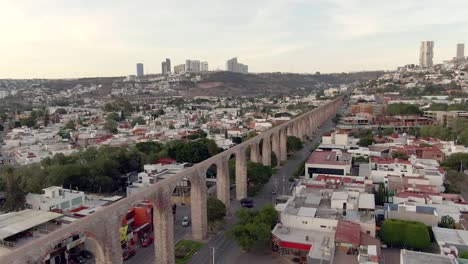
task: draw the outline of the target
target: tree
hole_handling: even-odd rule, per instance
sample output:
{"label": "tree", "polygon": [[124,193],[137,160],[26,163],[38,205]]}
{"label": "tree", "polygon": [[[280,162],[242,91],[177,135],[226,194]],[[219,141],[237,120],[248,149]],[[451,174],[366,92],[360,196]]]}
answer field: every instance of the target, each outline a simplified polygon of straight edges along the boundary
{"label": "tree", "polygon": [[455,154],[451,154],[448,158],[447,157],[442,165],[451,169],[458,171],[468,169],[468,153],[453,153]]}
{"label": "tree", "polygon": [[442,140],[450,140],[452,139],[452,135],[451,131],[447,128],[442,126],[425,126],[420,128],[420,135],[423,137],[434,137],[438,138]]}
{"label": "tree", "polygon": [[108,119],[104,124],[104,130],[108,131],[109,133],[116,134],[118,131],[117,126],[118,128],[118,125],[116,121],[112,119]]}
{"label": "tree", "polygon": [[389,128],[385,128],[382,130],[382,134],[385,136],[389,136],[393,134],[394,130],[395,129]]}
{"label": "tree", "polygon": [[358,145],[364,147],[368,147],[368,146],[373,144],[375,141],[373,137],[374,136],[367,136],[360,138],[360,139],[358,143]]}
{"label": "tree", "polygon": [[134,126],[138,124],[139,125],[145,125],[146,123],[144,119],[142,119],[144,118],[140,116],[138,117],[133,119],[131,123],[133,127]]}
{"label": "tree", "polygon": [[381,235],[382,241],[389,245],[394,246],[400,246],[407,247],[420,250],[429,247],[431,244],[429,232],[427,227],[423,223],[412,221],[407,221],[392,219],[387,219],[382,226],[381,231]]}
{"label": "tree", "polygon": [[419,106],[411,104],[399,103],[395,103],[397,104],[392,104],[388,105],[387,112],[390,115],[420,115],[421,113]]}
{"label": "tree", "polygon": [[293,152],[301,150],[303,147],[303,142],[298,137],[292,136],[287,136],[287,151],[289,152]]}
{"label": "tree", "polygon": [[71,120],[69,120],[65,125],[63,128],[65,130],[75,130],[76,128],[75,122]]}
{"label": "tree", "polygon": [[18,211],[24,208],[26,199],[25,198],[26,194],[24,186],[24,181],[23,183],[22,178],[15,174],[13,168],[9,167],[1,172],[2,179],[4,183],[5,187],[5,201],[2,210],[6,212]]}
{"label": "tree", "polygon": [[58,108],[55,112],[56,114],[60,114],[63,115],[67,113],[67,111],[63,108]]}
{"label": "tree", "polygon": [[214,222],[220,220],[221,220],[225,217],[226,213],[226,208],[223,202],[217,198],[213,198],[209,197],[207,201],[207,217],[209,222]]}
{"label": "tree", "polygon": [[48,126],[50,119],[48,110],[46,108],[44,116],[44,126]]}
{"label": "tree", "polygon": [[238,222],[234,226],[227,234],[228,236],[233,238],[242,249],[249,250],[256,246],[265,245],[271,240],[271,231],[278,220],[278,216],[277,212],[271,204],[263,206],[260,211],[253,211],[243,208],[236,212],[236,217],[238,218]]}
{"label": "tree", "polygon": [[408,156],[406,156],[403,152],[397,151],[393,152],[391,154],[393,158],[403,159],[408,160]]}
{"label": "tree", "polygon": [[119,114],[115,113],[117,112],[113,112],[108,114],[107,113],[106,119],[109,120],[120,121],[120,117]]}
{"label": "tree", "polygon": [[439,227],[454,229],[455,229],[455,221],[452,217],[448,215],[443,215],[445,216],[442,216],[440,224],[439,222]]}

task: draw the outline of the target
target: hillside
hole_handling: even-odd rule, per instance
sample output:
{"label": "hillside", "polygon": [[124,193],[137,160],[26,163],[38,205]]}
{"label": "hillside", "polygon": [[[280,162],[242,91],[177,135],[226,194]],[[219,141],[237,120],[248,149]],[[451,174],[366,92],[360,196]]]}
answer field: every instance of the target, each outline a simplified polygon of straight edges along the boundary
{"label": "hillside", "polygon": [[376,71],[374,72],[367,72],[332,74],[303,74],[281,73],[244,74],[229,72],[214,72],[202,75],[203,80],[195,85],[182,83],[178,89],[187,96],[206,95],[210,96],[237,95],[253,96],[261,94],[294,94],[309,93],[317,90],[342,84],[347,84],[359,81],[365,81],[380,76],[384,72]]}

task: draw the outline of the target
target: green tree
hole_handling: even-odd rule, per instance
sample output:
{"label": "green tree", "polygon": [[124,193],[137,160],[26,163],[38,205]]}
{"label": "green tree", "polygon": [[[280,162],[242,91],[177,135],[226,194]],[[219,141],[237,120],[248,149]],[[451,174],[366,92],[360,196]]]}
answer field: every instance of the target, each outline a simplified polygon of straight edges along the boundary
{"label": "green tree", "polygon": [[278,218],[278,214],[271,204],[263,206],[260,211],[251,211],[243,208],[236,212],[236,217],[238,218],[238,222],[234,226],[227,234],[228,236],[233,238],[242,249],[249,250],[257,246],[266,246],[271,239],[271,232],[272,228],[277,222]]}
{"label": "green tree", "polygon": [[448,158],[446,158],[442,165],[451,169],[458,171],[468,169],[468,153],[453,153],[455,154],[451,154]]}
{"label": "green tree", "polygon": [[110,133],[114,134],[118,133],[118,128],[117,130],[118,124],[114,119],[107,119],[105,123],[103,128]]}
{"label": "green tree", "polygon": [[221,220],[225,217],[226,213],[226,208],[223,202],[219,199],[210,197],[207,201],[207,217],[209,222],[214,222],[220,220]]}
{"label": "green tree", "polygon": [[303,142],[298,137],[292,136],[287,136],[287,151],[289,152],[293,152],[301,150],[303,147]]}
{"label": "green tree", "polygon": [[438,138],[442,140],[449,140],[453,139],[451,131],[448,128],[440,126],[425,126],[420,128],[420,135],[423,137],[434,137]]}
{"label": "green tree", "polygon": [[120,117],[119,114],[115,113],[117,112],[112,112],[108,114],[107,113],[106,119],[109,120],[113,120],[117,122],[120,121]]}
{"label": "green tree", "polygon": [[448,215],[443,215],[445,216],[442,216],[440,224],[439,222],[439,227],[454,229],[455,229],[455,221],[452,217]]}
{"label": "green tree", "polygon": [[1,171],[1,176],[5,186],[5,201],[1,209],[6,212],[18,211],[19,210],[24,209],[26,192],[25,193],[24,183],[22,180],[22,178],[15,174],[13,168],[9,167]]}
{"label": "green tree", "polygon": [[422,113],[417,105],[401,103],[395,103],[397,104],[392,104],[388,105],[387,109],[387,113],[390,115],[419,115]]}
{"label": "green tree", "polygon": [[393,134],[394,130],[395,129],[389,128],[385,128],[382,130],[382,134],[385,136],[389,136]]}
{"label": "green tree", "polygon": [[396,152],[392,152],[391,154],[393,158],[403,159],[408,160],[408,156],[404,155],[404,153],[399,151],[394,151]]}
{"label": "green tree", "polygon": [[431,243],[428,229],[423,223],[412,221],[405,221],[393,219],[387,219],[382,226],[381,231],[381,237],[382,241],[389,245],[394,246],[402,246],[420,250],[429,247]]}
{"label": "green tree", "polygon": [[358,143],[358,145],[364,147],[368,147],[368,146],[373,144],[375,141],[373,137],[374,136],[367,136],[360,138],[360,139]]}
{"label": "green tree", "polygon": [[67,111],[63,108],[58,108],[55,112],[56,114],[60,114],[63,115],[67,113]]}
{"label": "green tree", "polygon": [[62,129],[67,130],[75,130],[76,128],[75,122],[71,120],[69,120]]}
{"label": "green tree", "polygon": [[144,118],[140,116],[135,118],[134,118],[131,123],[133,127],[134,126],[138,124],[139,125],[145,125],[146,123],[144,119],[142,119]]}

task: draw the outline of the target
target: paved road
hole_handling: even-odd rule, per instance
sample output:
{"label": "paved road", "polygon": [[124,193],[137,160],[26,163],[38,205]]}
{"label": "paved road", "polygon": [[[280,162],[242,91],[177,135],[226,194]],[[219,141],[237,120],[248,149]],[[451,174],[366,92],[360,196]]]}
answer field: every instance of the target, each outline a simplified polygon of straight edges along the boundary
{"label": "paved road", "polygon": [[[319,143],[322,134],[329,131],[333,128],[333,123],[329,120],[311,141],[304,144],[304,148],[288,158],[288,160],[277,172],[262,189],[257,196],[253,198],[256,207],[258,208],[264,205],[264,204],[273,203],[274,196],[272,194],[272,190],[277,188],[278,194],[291,194],[293,184],[288,181],[289,176],[292,175],[295,170],[310,154],[314,145]],[[237,264],[242,258],[240,257],[243,253],[234,240],[226,237],[225,232],[227,230],[234,225],[236,218],[231,216],[227,220],[227,224],[225,228],[217,234],[210,238],[210,239],[206,246],[193,257],[190,263],[193,264],[213,264],[213,249],[214,247],[215,259],[215,264],[219,263],[226,264]],[[232,201],[230,211],[232,215],[241,207],[238,201]]]}
{"label": "paved road", "polygon": [[[314,145],[320,142],[322,133],[329,132],[333,127],[333,123],[329,120],[316,134],[312,141],[305,143],[303,149],[288,157],[288,161],[285,163],[262,189],[257,196],[253,198],[256,209],[264,205],[270,203],[274,203],[274,197],[271,190],[276,189],[278,194],[291,194],[293,184],[288,181],[289,177],[296,169],[310,154]],[[231,203],[229,214],[226,218],[226,226],[216,234],[210,234],[209,240],[206,246],[199,251],[191,260],[190,264],[213,264],[213,247],[215,254],[215,263],[230,264],[237,264],[241,259],[239,256],[243,253],[234,240],[226,237],[225,232],[235,224],[236,220],[234,216],[235,212],[241,208],[240,203],[236,200],[232,200]],[[175,223],[175,240],[176,242],[186,237],[190,237],[191,231],[191,227],[181,227],[180,224],[183,216],[190,216],[190,207],[184,207],[178,206]],[[145,248],[138,248],[136,255],[124,263],[129,264],[147,264],[154,263],[154,248],[152,246]]]}

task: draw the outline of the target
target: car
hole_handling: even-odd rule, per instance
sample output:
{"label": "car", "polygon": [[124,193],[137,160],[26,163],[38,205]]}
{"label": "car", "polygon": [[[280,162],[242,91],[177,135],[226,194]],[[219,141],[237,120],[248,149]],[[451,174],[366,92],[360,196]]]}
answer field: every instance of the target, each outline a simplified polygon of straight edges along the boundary
{"label": "car", "polygon": [[190,221],[188,216],[184,216],[186,217],[183,217],[182,222],[183,223],[181,223],[183,227],[186,227],[190,225]]}
{"label": "car", "polygon": [[242,207],[250,208],[254,207],[253,200],[248,198],[244,198],[243,200],[242,198],[240,202]]}
{"label": "car", "polygon": [[86,259],[78,255],[75,255],[74,257],[73,255],[71,259],[75,262],[81,264],[86,262]]}
{"label": "car", "polygon": [[276,195],[277,193],[276,189],[273,189],[272,191],[272,195]]}
{"label": "car", "polygon": [[381,244],[381,248],[385,249],[389,247],[385,244]]}
{"label": "car", "polygon": [[154,240],[153,237],[149,236],[151,237],[147,237],[142,240],[140,244],[142,248],[143,247],[147,247],[152,244]]}
{"label": "car", "polygon": [[123,253],[123,260],[127,260],[136,254],[136,251],[133,249],[127,249],[129,250],[125,250]]}
{"label": "car", "polygon": [[80,252],[80,256],[88,260],[93,258],[93,254],[89,251],[87,250],[83,250]]}

